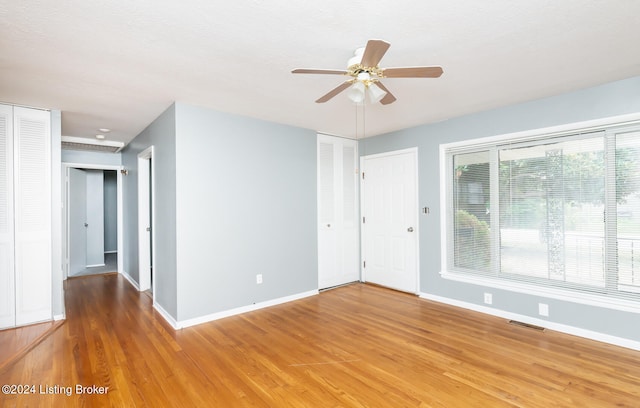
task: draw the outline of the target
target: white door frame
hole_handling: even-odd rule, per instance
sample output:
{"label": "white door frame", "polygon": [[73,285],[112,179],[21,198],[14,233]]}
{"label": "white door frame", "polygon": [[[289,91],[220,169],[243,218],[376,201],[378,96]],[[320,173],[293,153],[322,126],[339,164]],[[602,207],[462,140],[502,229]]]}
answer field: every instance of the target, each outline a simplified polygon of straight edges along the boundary
{"label": "white door frame", "polygon": [[[153,268],[150,266],[155,265],[156,244],[155,233],[155,162],[153,159],[153,153],[154,147],[151,146],[137,155],[138,185],[138,259],[139,281],[139,290],[144,291],[151,289],[152,294],[155,294],[155,289],[156,279],[152,278]],[[151,214],[151,226],[148,222]],[[150,227],[150,231],[146,230]],[[151,164],[149,167],[149,160]]]}
{"label": "white door frame", "polygon": [[[420,294],[420,246],[419,242],[420,230],[419,226],[420,222],[419,213],[419,174],[418,147],[404,149],[369,155],[360,157],[360,174],[366,173],[366,168],[365,164],[367,159],[374,159],[399,155],[409,154],[413,154],[415,159],[415,183],[416,199],[414,206],[416,214],[415,233],[416,244],[415,247],[416,273],[416,294]],[[361,235],[360,239],[361,245],[361,260],[365,260],[366,224],[361,222]],[[364,180],[360,176],[360,211],[361,217],[365,212],[365,199]],[[362,282],[366,282],[366,269],[361,261],[360,267],[361,269],[361,278]]]}
{"label": "white door frame", "polygon": [[64,201],[64,208],[62,213],[63,223],[62,257],[63,261],[63,279],[67,279],[69,271],[70,241],[69,231],[70,227],[69,222],[69,190],[68,186],[69,180],[69,168],[101,170],[115,170],[117,174],[117,248],[118,255],[117,258],[117,265],[118,273],[123,273],[123,260],[124,256],[123,251],[123,204],[122,175],[121,171],[124,167],[120,166],[73,163],[62,163],[64,180],[62,184],[62,194]]}

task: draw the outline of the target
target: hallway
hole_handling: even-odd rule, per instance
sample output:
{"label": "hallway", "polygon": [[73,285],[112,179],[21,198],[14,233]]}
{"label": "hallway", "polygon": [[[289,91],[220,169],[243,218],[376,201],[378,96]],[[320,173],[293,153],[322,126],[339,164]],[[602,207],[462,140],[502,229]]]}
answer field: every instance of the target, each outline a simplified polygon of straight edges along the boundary
{"label": "hallway", "polygon": [[76,277],[114,272],[118,272],[117,267],[117,253],[105,253],[105,265],[96,267],[87,267],[82,271],[69,277]]}

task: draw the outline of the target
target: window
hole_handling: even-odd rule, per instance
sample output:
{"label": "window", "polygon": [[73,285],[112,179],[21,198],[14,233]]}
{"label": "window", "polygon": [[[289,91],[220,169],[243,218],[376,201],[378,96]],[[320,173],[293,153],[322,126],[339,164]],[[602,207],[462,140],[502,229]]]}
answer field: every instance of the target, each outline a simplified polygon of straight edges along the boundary
{"label": "window", "polygon": [[550,289],[583,296],[631,301],[634,308],[640,308],[640,130],[636,127],[602,127],[579,131],[488,139],[442,146],[445,215],[445,248],[443,252],[443,276],[490,285],[497,282],[504,286],[511,284],[538,292]]}
{"label": "window", "polygon": [[616,135],[615,174],[616,200],[617,253],[618,281],[621,289],[629,291],[640,292],[640,131]]}

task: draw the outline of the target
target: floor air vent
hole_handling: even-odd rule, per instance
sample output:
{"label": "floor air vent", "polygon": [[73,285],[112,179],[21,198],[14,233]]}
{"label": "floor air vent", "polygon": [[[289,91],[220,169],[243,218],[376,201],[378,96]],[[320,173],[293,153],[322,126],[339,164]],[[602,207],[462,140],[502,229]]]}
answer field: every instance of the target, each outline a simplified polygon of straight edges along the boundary
{"label": "floor air vent", "polygon": [[543,327],[534,325],[518,321],[514,320],[509,320],[509,324],[510,324],[527,328],[533,329],[539,331],[543,331],[546,329]]}

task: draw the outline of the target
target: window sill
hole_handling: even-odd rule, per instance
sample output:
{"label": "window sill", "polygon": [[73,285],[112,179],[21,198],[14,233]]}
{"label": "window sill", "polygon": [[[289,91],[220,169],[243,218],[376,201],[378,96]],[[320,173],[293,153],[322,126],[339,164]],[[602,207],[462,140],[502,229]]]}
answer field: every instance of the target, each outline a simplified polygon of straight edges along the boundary
{"label": "window sill", "polygon": [[630,300],[613,298],[594,294],[580,293],[559,288],[548,288],[522,282],[511,281],[484,276],[474,276],[448,271],[441,271],[440,275],[445,279],[481,286],[488,287],[537,296],[593,306],[634,313],[640,313],[640,302]]}

